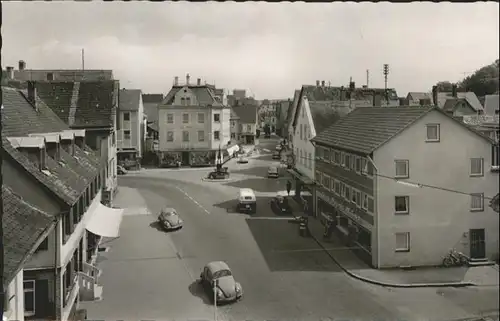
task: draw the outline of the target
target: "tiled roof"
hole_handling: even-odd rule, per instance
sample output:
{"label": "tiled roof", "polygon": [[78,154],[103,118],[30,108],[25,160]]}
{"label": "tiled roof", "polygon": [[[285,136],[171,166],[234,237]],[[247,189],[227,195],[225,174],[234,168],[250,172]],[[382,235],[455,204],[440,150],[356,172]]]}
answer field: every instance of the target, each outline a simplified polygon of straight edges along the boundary
{"label": "tiled roof", "polygon": [[241,123],[256,123],[257,121],[257,111],[258,107],[250,105],[251,106],[241,106],[233,107],[233,110],[235,114],[239,117]]}
{"label": "tiled roof", "polygon": [[148,127],[154,131],[159,132],[159,127],[157,122],[150,122],[152,123],[148,123],[147,127]]}
{"label": "tiled roof", "polygon": [[141,90],[139,89],[122,89],[119,93],[119,106],[120,110],[124,110],[137,111],[139,108],[140,101],[141,95]]}
{"label": "tiled roof", "polygon": [[230,112],[230,118],[233,119],[238,119],[239,117],[235,112],[233,109],[233,107],[231,107]]}
{"label": "tiled roof", "polygon": [[159,116],[158,115],[158,107],[159,103],[143,103],[144,108],[144,112],[147,116],[148,121],[157,121]]}
{"label": "tiled roof", "polygon": [[309,102],[309,105],[315,130],[317,135],[334,123],[340,119],[341,115],[334,109],[330,105],[319,102]]}
{"label": "tiled roof", "polygon": [[[10,156],[11,159],[20,165],[23,169],[29,173],[40,183],[45,186],[64,202],[69,205],[73,205],[78,199],[79,193],[70,186],[66,185],[64,181],[60,180],[58,176],[54,174],[49,176],[40,171],[24,154],[12,147],[9,141],[4,137],[2,137],[2,147],[4,154]],[[53,163],[49,164],[53,166]]]}
{"label": "tiled roof", "polygon": [[[190,85],[186,87],[188,87],[193,93],[197,98],[200,105],[212,105],[214,106],[221,105],[215,98],[215,94],[211,88],[206,85],[198,86],[194,86]],[[177,92],[187,86],[173,86],[169,92],[161,103],[163,105],[172,105],[174,99]]]}
{"label": "tiled roof", "polygon": [[409,92],[407,98],[410,98],[410,96],[412,100],[416,100],[419,101],[422,99],[431,99],[432,102],[432,95],[431,93],[421,92]]}
{"label": "tiled roof", "polygon": [[3,215],[2,219],[3,223],[4,237],[3,243],[4,247],[4,267],[3,275],[5,284],[9,284],[13,279],[22,266],[29,258],[35,249],[34,247],[41,241],[40,239],[48,230],[54,226],[53,220],[51,216],[25,202],[4,185],[2,187],[3,211]]}
{"label": "tiled roof", "polygon": [[36,82],[37,95],[49,106],[51,106],[53,111],[56,113],[59,118],[65,121],[69,119],[70,115],[70,111],[72,98],[73,94],[74,82],[59,82],[55,83],[47,82]]}
{"label": "tiled roof", "polygon": [[290,108],[288,109],[286,121],[289,127],[290,125],[291,127],[295,114],[296,110],[298,105],[301,92],[301,90],[295,90],[294,95],[294,97]]}
{"label": "tiled roof", "polygon": [[312,141],[330,146],[335,146],[340,148],[365,154],[369,154],[387,141],[433,109],[431,106],[423,107],[362,107],[356,109],[312,139]]}
{"label": "tiled roof", "polygon": [[466,103],[468,104],[467,100],[463,98],[449,98],[451,99],[447,99],[443,107],[442,106],[443,111],[448,112],[454,112],[455,110],[455,109],[459,103]]}
{"label": "tiled roof", "polygon": [[499,97],[500,97],[497,93],[497,95],[489,95],[485,96],[484,111],[485,114],[489,115],[493,115],[498,114],[499,108]]}
{"label": "tiled roof", "polygon": [[364,107],[358,108],[325,130],[319,135],[312,139],[312,141],[329,146],[335,146],[339,148],[364,154],[370,154],[380,146],[405,129],[419,119],[431,111],[435,111],[439,112],[453,121],[490,142],[495,143],[492,139],[488,137],[460,121],[450,116],[440,109],[433,106],[400,106],[398,107]]}
{"label": "tiled roof", "polygon": [[116,114],[116,108],[119,85],[117,81],[112,80],[108,81],[103,81],[81,82],[80,85],[75,116],[75,121],[74,126],[83,128],[88,127],[113,127]]}
{"label": "tiled roof", "polygon": [[157,104],[162,102],[164,98],[163,94],[142,94],[143,103],[153,103]]}

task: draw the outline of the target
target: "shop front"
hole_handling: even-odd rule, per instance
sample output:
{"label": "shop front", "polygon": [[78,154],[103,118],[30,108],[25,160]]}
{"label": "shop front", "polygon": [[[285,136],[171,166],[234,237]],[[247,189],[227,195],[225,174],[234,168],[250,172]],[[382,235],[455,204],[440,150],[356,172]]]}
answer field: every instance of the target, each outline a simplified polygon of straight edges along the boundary
{"label": "shop front", "polygon": [[316,204],[319,215],[317,216],[325,227],[328,223],[332,230],[344,244],[348,246],[358,257],[371,266],[373,267],[371,243],[373,223],[373,217],[356,208],[354,204],[341,199],[324,190],[316,191]]}
{"label": "shop front", "polygon": [[313,180],[299,172],[296,168],[290,168],[292,169],[287,169],[288,173],[293,177],[294,183],[294,196],[297,202],[299,202],[304,208],[305,213],[311,216],[315,216],[317,212],[316,209],[314,199],[315,185]]}

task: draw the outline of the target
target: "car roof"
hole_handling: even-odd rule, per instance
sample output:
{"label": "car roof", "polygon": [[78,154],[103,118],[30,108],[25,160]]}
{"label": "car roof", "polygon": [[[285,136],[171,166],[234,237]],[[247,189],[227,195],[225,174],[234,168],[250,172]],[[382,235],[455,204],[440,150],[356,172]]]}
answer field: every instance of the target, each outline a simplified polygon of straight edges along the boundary
{"label": "car roof", "polygon": [[270,165],[272,166],[269,166],[269,170],[274,169],[272,170],[277,170],[278,168],[278,167],[274,165]]}
{"label": "car roof", "polygon": [[254,192],[252,189],[248,188],[241,188],[239,192],[241,193],[239,194],[252,194],[253,196]]}
{"label": "car roof", "polygon": [[222,270],[230,270],[229,266],[225,262],[221,261],[215,261],[208,263],[206,266],[212,273],[215,272]]}
{"label": "car roof", "polygon": [[164,209],[163,207],[161,211],[167,213],[175,212],[177,211],[173,208],[169,207],[165,207]]}

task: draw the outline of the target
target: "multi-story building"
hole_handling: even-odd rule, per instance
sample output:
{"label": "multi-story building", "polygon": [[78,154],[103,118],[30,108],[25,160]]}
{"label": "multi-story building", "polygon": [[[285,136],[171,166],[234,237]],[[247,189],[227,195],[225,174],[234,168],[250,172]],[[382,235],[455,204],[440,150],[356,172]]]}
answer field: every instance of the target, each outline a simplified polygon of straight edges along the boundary
{"label": "multi-story building", "polygon": [[295,90],[293,99],[290,107],[288,110],[285,123],[286,127],[287,137],[286,135],[288,146],[288,147],[293,149],[293,138],[295,131],[295,130],[293,126],[293,122],[295,115],[297,107],[298,106],[301,93],[301,90]]}
{"label": "multi-story building", "polygon": [[287,138],[286,131],[286,120],[288,112],[289,109],[292,103],[292,102],[289,98],[288,100],[284,100],[280,101],[277,102],[276,117],[277,117],[276,128],[276,134],[283,138]]}
{"label": "multi-story building", "polygon": [[[231,119],[231,131],[235,130],[235,140],[243,144],[257,144],[257,107],[251,105],[249,106],[243,106],[233,107],[232,110],[236,117]],[[233,128],[233,124],[235,125]]]}
{"label": "multi-story building", "polygon": [[122,89],[119,93],[119,103],[117,129],[117,153],[118,163],[128,169],[132,168],[139,169],[143,153],[143,149],[145,144],[145,124],[144,109],[141,90],[137,89]]}
{"label": "multi-story building", "polygon": [[276,130],[277,120],[277,116],[276,112],[277,108],[277,104],[274,102],[268,100],[264,100],[258,109],[259,125],[262,128],[268,126],[271,132],[274,133]]}
{"label": "multi-story building", "polygon": [[29,81],[27,91],[3,87],[2,131],[4,136],[2,142],[4,158],[2,171],[5,185],[15,194],[28,203],[46,213],[55,227],[40,244],[34,254],[24,265],[23,280],[25,295],[25,315],[37,319],[46,319],[69,320],[74,318],[79,300],[91,300],[99,296],[102,289],[98,284],[99,269],[94,265],[100,237],[117,237],[121,218],[121,210],[111,209],[101,203],[105,180],[105,165],[91,148],[86,145],[86,131],[70,129],[36,94],[36,85]]}
{"label": "multi-story building", "polygon": [[103,197],[110,204],[117,190],[117,117],[119,82],[115,80],[101,81],[64,82],[52,81],[44,81],[35,82],[36,93],[53,111],[56,115],[72,129],[85,131],[85,143],[99,154],[102,163],[106,164]]}
{"label": "multi-story building", "polygon": [[357,109],[312,139],[316,147],[316,158],[315,179],[318,185],[316,192],[317,209],[321,220],[332,222],[336,233],[351,246],[358,254],[375,267],[424,266],[441,265],[443,258],[453,249],[465,254],[473,264],[498,258],[498,231],[499,215],[489,206],[489,200],[498,195],[498,144],[435,107],[373,107]]}
{"label": "multi-story building", "polygon": [[81,69],[69,70],[68,69],[62,70],[31,69],[26,68],[26,62],[21,59],[18,63],[18,70],[16,70],[11,66],[6,67],[5,73],[6,79],[25,81],[68,81],[72,82],[77,81],[93,81],[114,80],[112,70],[85,70]]}
{"label": "multi-story building", "polygon": [[3,228],[4,264],[3,268],[5,289],[4,296],[4,305],[3,320],[8,321],[25,321],[25,315],[28,319],[30,315],[36,311],[35,289],[36,281],[28,280],[24,282],[23,268],[25,264],[32,256],[47,237],[54,229],[56,224],[50,215],[30,204],[17,195],[8,187],[11,182],[4,182],[2,189],[2,195],[4,211],[3,214]]}
{"label": "multi-story building", "polygon": [[215,94],[213,86],[202,84],[199,78],[195,84],[190,83],[190,78],[187,74],[185,84],[180,84],[177,76],[172,88],[158,107],[159,113],[159,150],[161,166],[177,166],[178,162],[184,165],[195,166],[210,165],[215,163],[218,150],[226,150],[230,141],[230,107],[223,105],[221,97]]}

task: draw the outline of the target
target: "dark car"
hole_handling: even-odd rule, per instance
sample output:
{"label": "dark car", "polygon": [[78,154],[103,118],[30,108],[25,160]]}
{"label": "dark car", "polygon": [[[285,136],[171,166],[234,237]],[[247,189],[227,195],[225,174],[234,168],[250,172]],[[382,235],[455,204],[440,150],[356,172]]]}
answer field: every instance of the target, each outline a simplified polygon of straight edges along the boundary
{"label": "dark car", "polygon": [[273,151],[272,159],[281,159],[281,156],[279,151],[275,151],[274,153]]}
{"label": "dark car", "polygon": [[271,201],[271,207],[274,212],[278,214],[285,215],[292,215],[292,209],[290,205],[289,206],[288,198],[285,196],[278,194]]}
{"label": "dark car", "polygon": [[158,219],[158,221],[162,227],[164,229],[168,231],[175,230],[182,228],[183,224],[183,223],[175,209],[171,208],[163,208],[160,213]]}
{"label": "dark car", "polygon": [[122,166],[121,165],[117,165],[117,174],[119,175],[123,175],[127,174],[128,171]]}
{"label": "dark car", "polygon": [[216,299],[216,304],[236,301],[243,296],[243,291],[240,283],[236,282],[228,265],[222,261],[215,261],[206,265],[200,275],[199,281],[207,292],[212,300]]}

